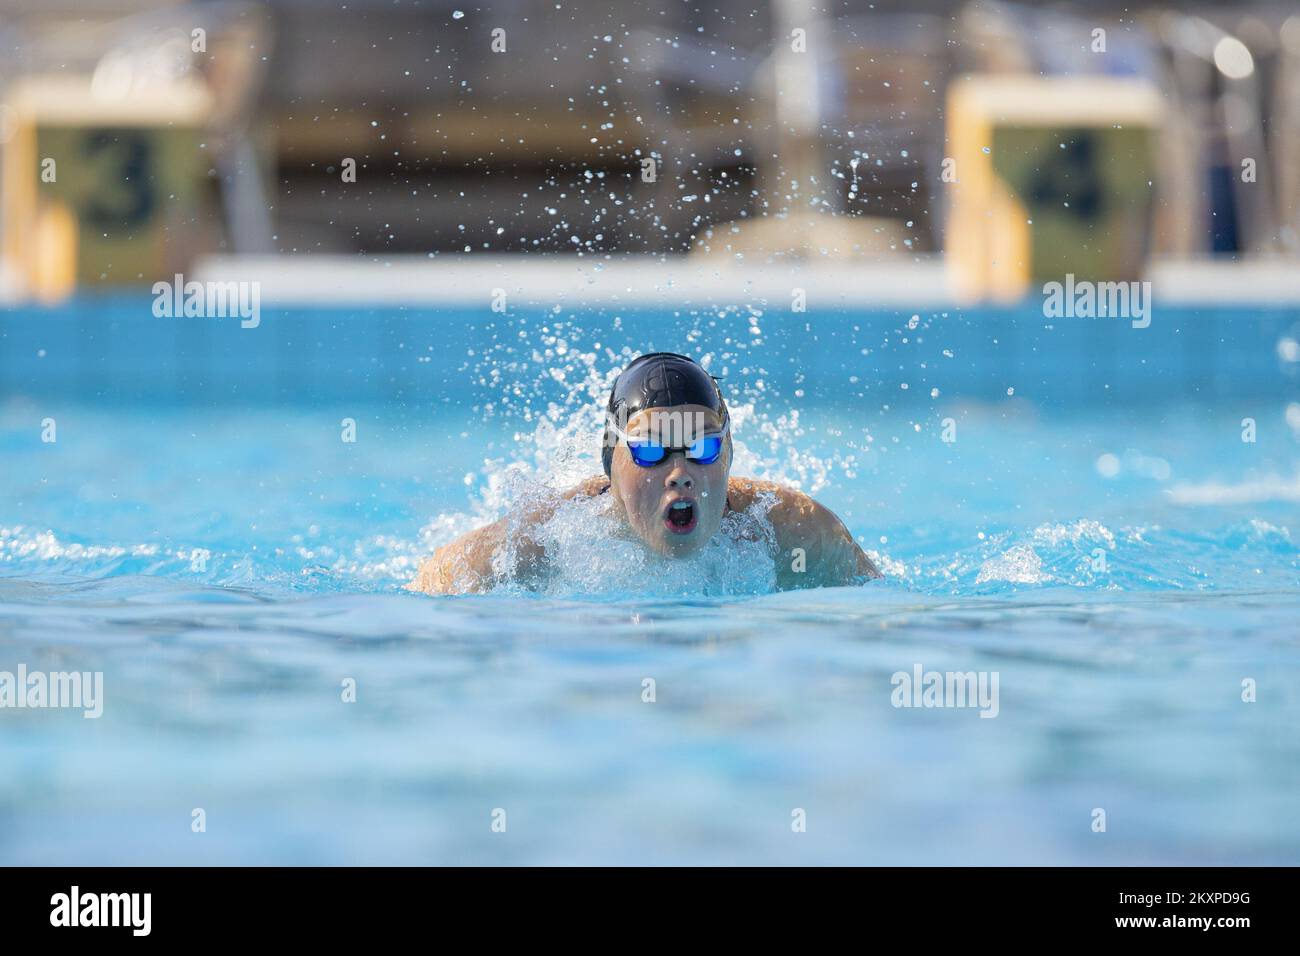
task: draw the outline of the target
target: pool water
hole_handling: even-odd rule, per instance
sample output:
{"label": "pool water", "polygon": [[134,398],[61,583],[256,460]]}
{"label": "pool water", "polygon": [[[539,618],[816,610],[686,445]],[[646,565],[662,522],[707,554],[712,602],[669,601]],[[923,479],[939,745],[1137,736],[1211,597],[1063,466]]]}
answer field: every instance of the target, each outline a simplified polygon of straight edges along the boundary
{"label": "pool water", "polygon": [[[470,309],[266,313],[258,330],[152,317],[148,300],[125,297],[0,316],[0,670],[103,672],[103,716],[86,720],[78,710],[0,709],[0,855],[4,864],[377,863],[1300,863],[1300,586],[1300,312],[1167,309],[1145,331],[1091,319],[1051,326],[1036,309],[935,313],[835,311],[792,317],[757,309],[540,311],[504,317]],[[433,599],[401,588],[436,545],[498,514],[530,483],[560,486],[597,470],[598,397],[632,349],[707,354],[736,411],[737,472],[796,483],[836,511],[888,576],[863,587],[768,593],[745,558],[720,573],[647,564],[604,544],[587,515],[561,516],[564,566],[548,590]],[[969,707],[895,707],[894,675],[916,669],[998,674],[996,718]]]}

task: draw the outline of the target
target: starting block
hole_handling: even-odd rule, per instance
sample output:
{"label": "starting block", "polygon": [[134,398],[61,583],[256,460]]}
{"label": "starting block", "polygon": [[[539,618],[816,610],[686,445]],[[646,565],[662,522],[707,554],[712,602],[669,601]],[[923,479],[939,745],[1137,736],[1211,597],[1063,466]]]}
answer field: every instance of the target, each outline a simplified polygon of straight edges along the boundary
{"label": "starting block", "polygon": [[47,302],[68,296],[78,284],[139,283],[176,272],[198,245],[198,207],[207,167],[201,145],[202,130],[211,109],[210,94],[198,80],[122,96],[96,88],[89,76],[27,76],[14,84],[3,107],[5,123],[4,168],[0,205],[5,256],[25,293]]}
{"label": "starting block", "polygon": [[1041,78],[1014,76],[973,76],[955,80],[948,91],[946,113],[947,146],[942,177],[949,199],[944,245],[955,291],[964,300],[1018,301],[1036,284],[1061,279],[1067,274],[1095,281],[1137,280],[1148,256],[1156,184],[1155,147],[1164,107],[1159,91],[1146,80],[1110,77]]}

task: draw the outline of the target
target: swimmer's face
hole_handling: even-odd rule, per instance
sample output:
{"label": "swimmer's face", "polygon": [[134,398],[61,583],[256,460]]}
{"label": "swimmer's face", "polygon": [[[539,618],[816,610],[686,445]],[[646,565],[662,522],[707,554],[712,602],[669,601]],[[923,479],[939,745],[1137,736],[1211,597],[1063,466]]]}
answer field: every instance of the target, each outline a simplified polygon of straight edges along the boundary
{"label": "swimmer's face", "polygon": [[722,450],[711,464],[690,459],[680,450],[669,452],[660,462],[647,466],[636,463],[626,441],[619,441],[611,462],[611,489],[633,530],[651,550],[669,557],[683,557],[696,551],[719,530],[725,509],[732,452],[731,440],[718,414],[705,406],[686,405],[642,410],[628,421],[626,432],[629,441],[650,443],[669,448],[682,448],[717,435],[722,438]]}

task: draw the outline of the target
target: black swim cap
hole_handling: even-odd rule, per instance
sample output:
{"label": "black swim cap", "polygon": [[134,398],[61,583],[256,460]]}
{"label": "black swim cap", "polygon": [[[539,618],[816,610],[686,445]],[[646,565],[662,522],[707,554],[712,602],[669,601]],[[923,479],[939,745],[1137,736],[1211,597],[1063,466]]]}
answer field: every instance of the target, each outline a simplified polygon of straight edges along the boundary
{"label": "black swim cap", "polygon": [[616,424],[623,428],[629,419],[644,409],[688,405],[702,405],[718,413],[725,422],[728,417],[726,405],[715,379],[691,358],[676,353],[658,352],[643,355],[631,362],[615,380],[608,403],[602,457],[605,474],[610,476],[613,453],[619,438],[612,428]]}

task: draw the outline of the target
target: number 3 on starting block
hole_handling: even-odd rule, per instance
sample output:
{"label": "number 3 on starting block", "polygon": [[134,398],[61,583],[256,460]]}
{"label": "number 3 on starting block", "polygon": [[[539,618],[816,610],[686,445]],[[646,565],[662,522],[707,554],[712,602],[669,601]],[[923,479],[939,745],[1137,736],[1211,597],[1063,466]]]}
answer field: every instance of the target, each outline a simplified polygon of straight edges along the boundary
{"label": "number 3 on starting block", "polygon": [[27,78],[15,84],[5,106],[3,209],[5,254],[29,293],[48,302],[70,294],[77,284],[138,283],[175,272],[202,243],[198,227],[198,204],[206,165],[200,149],[200,131],[209,111],[209,94],[200,84],[179,85],[152,93],[111,98],[96,94],[89,79],[56,76]]}

